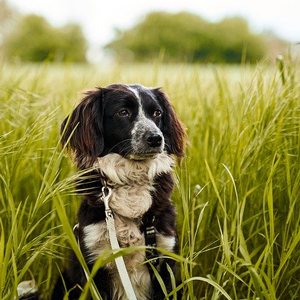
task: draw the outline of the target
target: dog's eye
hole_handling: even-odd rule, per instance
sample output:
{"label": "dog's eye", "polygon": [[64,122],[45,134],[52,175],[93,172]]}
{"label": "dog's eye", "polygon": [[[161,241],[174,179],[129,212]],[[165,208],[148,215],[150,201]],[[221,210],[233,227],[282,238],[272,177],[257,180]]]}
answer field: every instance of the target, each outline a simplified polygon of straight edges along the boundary
{"label": "dog's eye", "polygon": [[153,116],[156,117],[160,117],[162,115],[162,111],[157,109],[157,110],[154,111]]}
{"label": "dog's eye", "polygon": [[124,117],[129,116],[129,111],[127,109],[123,109],[121,110],[116,114],[119,116]]}

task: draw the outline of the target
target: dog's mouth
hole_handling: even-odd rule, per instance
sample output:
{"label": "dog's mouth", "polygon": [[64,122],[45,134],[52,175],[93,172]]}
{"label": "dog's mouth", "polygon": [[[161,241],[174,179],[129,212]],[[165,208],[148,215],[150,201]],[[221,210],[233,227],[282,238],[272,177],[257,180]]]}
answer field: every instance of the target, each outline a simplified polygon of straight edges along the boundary
{"label": "dog's mouth", "polygon": [[162,152],[163,151],[157,151],[155,152],[151,152],[135,153],[131,153],[128,157],[129,159],[133,160],[142,161],[140,160],[154,159],[158,154]]}

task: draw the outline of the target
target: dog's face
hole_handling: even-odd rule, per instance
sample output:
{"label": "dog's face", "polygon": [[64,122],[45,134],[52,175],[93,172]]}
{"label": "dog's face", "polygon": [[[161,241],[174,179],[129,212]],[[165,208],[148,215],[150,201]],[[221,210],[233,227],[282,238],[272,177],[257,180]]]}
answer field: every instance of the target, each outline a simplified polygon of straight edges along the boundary
{"label": "dog's face", "polygon": [[180,159],[183,154],[183,147],[185,132],[172,107],[165,94],[159,89],[148,88],[138,85],[130,85],[116,84],[85,93],[88,94],[75,109],[73,113],[65,119],[62,125],[62,141],[64,145],[69,141],[68,147],[75,151],[77,163],[81,166],[82,160],[87,160],[91,161],[98,157],[111,153],[117,153],[129,159],[140,160],[151,158],[165,150],[168,154],[174,154]]}
{"label": "dog's face", "polygon": [[116,85],[112,91],[106,93],[106,98],[104,110],[103,124],[104,134],[104,149],[103,154],[114,152],[132,159],[144,159],[155,155],[163,151],[165,146],[164,136],[162,132],[162,119],[163,109],[154,95],[151,90],[140,86],[120,86]]}

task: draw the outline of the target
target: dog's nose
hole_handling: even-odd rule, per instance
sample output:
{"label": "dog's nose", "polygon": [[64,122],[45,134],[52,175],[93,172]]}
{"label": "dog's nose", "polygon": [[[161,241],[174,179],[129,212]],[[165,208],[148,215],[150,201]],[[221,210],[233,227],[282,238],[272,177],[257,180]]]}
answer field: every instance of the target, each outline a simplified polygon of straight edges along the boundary
{"label": "dog's nose", "polygon": [[146,142],[149,146],[155,148],[153,147],[157,147],[161,146],[162,142],[162,136],[160,134],[156,133],[151,133],[147,134],[145,138],[146,138]]}

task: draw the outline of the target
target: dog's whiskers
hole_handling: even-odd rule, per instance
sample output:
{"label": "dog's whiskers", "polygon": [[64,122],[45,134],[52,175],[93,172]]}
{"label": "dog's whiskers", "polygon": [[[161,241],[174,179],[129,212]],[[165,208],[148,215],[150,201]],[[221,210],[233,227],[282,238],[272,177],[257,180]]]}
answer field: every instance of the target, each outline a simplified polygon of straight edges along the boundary
{"label": "dog's whiskers", "polygon": [[[108,153],[114,152],[113,151],[113,149],[122,144],[123,143],[125,143],[132,140],[130,139],[126,139],[122,141],[121,141],[109,149]],[[121,147],[121,151],[124,151],[122,149]]]}

